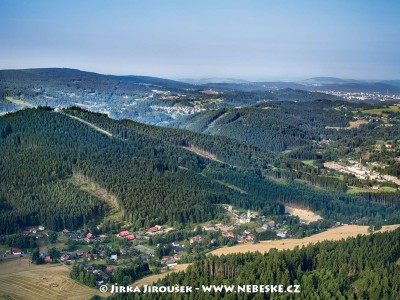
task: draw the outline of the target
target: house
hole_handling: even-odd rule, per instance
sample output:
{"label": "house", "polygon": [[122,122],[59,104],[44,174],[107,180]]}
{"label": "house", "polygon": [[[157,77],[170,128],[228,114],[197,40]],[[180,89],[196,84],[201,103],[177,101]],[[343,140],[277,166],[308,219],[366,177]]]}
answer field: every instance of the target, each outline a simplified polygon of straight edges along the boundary
{"label": "house", "polygon": [[174,247],[180,247],[181,245],[179,242],[175,241],[176,242],[172,242],[171,245]]}
{"label": "house", "polygon": [[208,245],[209,247],[215,243],[216,242],[216,238],[212,238],[209,242]]}
{"label": "house", "polygon": [[12,248],[12,254],[15,255],[21,255],[22,254],[22,250],[18,248]]}
{"label": "house", "polygon": [[235,236],[233,232],[227,231],[225,232],[223,232],[223,236],[229,238],[234,238]]}
{"label": "house", "polygon": [[171,256],[162,256],[161,260],[163,261],[167,261],[167,260],[171,259]]}
{"label": "house", "polygon": [[22,235],[24,236],[28,236],[29,235],[29,231],[25,230],[26,231],[22,231]]}
{"label": "house", "polygon": [[155,225],[155,226],[148,229],[147,232],[149,234],[154,234],[160,231],[161,231],[162,227],[158,225]]}
{"label": "house", "polygon": [[38,230],[41,231],[45,230],[45,227],[43,225],[39,225],[41,226],[38,226]]}
{"label": "house", "polygon": [[88,252],[81,250],[77,250],[76,253],[77,256],[82,256],[86,254]]}
{"label": "house", "polygon": [[107,239],[107,235],[103,234],[102,234],[98,236],[100,240],[106,240]]}
{"label": "house", "polygon": [[134,240],[135,239],[135,235],[131,234],[130,234],[125,237],[129,240]]}
{"label": "house", "polygon": [[62,233],[63,232],[65,234],[69,233],[69,230],[67,229],[63,229]]}
{"label": "house", "polygon": [[267,223],[265,223],[262,225],[262,229],[267,230],[269,227]]}
{"label": "house", "polygon": [[122,231],[117,235],[120,237],[125,237],[129,235],[129,232],[127,231]]}
{"label": "house", "polygon": [[115,262],[116,260],[117,262],[117,254],[112,254],[114,255],[110,255],[110,259]]}
{"label": "house", "polygon": [[44,258],[49,255],[48,252],[40,252],[39,255],[39,257]]}
{"label": "house", "polygon": [[216,226],[211,224],[208,224],[202,228],[206,231],[215,231],[217,230]]}
{"label": "house", "polygon": [[114,268],[113,268],[109,266],[107,268],[106,266],[105,273],[107,273],[109,275],[113,275],[114,272]]}
{"label": "house", "polygon": [[253,241],[254,240],[254,236],[253,235],[249,235],[246,237],[246,241]]}
{"label": "house", "polygon": [[92,239],[94,237],[93,234],[89,232],[86,236],[87,239]]}
{"label": "house", "polygon": [[86,259],[89,261],[93,260],[97,260],[97,254],[93,254],[87,253],[86,255]]}
{"label": "house", "polygon": [[72,233],[68,236],[72,239],[80,239],[81,237],[81,235],[76,233]]}
{"label": "house", "polygon": [[196,242],[200,242],[204,240],[204,236],[199,236],[201,235],[193,237],[190,239],[190,244],[192,244]]}
{"label": "house", "polygon": [[243,233],[246,235],[248,235],[252,233],[252,230],[248,228],[249,229],[246,229]]}
{"label": "house", "polygon": [[52,261],[52,260],[51,256],[45,256],[44,258],[44,262],[47,263],[51,263]]}
{"label": "house", "polygon": [[185,253],[176,253],[178,254],[174,254],[174,259],[177,261],[182,258],[182,257],[186,255]]}
{"label": "house", "polygon": [[180,246],[176,246],[178,247],[173,247],[174,254],[175,253],[180,253],[184,251],[185,250],[184,247]]}
{"label": "house", "polygon": [[288,236],[287,232],[278,232],[277,235],[277,237],[283,238],[287,238],[289,235]]}
{"label": "house", "polygon": [[237,240],[238,243],[246,243],[246,239],[242,237],[239,237]]}
{"label": "house", "polygon": [[177,263],[175,259],[171,258],[172,259],[167,259],[169,260],[165,261],[166,266],[170,267],[178,265],[177,264]]}
{"label": "house", "polygon": [[29,231],[31,233],[36,234],[37,232],[37,228],[30,228]]}

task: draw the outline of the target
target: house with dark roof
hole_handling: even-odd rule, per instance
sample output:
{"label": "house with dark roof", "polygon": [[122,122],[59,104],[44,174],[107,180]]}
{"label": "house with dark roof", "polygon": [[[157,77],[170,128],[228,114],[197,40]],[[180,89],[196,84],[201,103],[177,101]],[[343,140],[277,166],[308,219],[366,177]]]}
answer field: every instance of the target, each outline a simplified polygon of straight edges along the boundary
{"label": "house with dark roof", "polygon": [[22,250],[18,248],[12,248],[12,254],[15,255],[21,255],[22,254]]}

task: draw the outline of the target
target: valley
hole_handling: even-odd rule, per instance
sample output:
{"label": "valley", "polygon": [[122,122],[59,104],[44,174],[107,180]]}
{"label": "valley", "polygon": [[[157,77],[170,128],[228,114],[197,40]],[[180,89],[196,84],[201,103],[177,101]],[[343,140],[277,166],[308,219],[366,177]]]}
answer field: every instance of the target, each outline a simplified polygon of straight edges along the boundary
{"label": "valley", "polygon": [[[223,85],[199,86],[156,78],[107,76],[70,70],[41,69],[18,73],[12,89],[3,93],[2,109],[17,111],[0,116],[0,177],[0,249],[7,264],[15,263],[15,274],[24,278],[25,289],[33,291],[35,298],[49,292],[55,298],[72,288],[83,297],[94,295],[98,285],[117,283],[123,285],[166,284],[187,276],[194,280],[193,269],[201,270],[198,264],[250,255],[252,261],[261,259],[246,252],[258,251],[273,256],[286,251],[320,251],[321,244],[332,247],[368,236],[380,236],[381,232],[391,231],[384,238],[391,239],[400,223],[399,212],[398,170],[400,114],[397,103],[353,102],[317,92],[282,89],[271,90],[237,89]],[[11,282],[16,275],[9,273],[2,276],[7,280],[6,296],[17,297],[21,294]],[[20,89],[34,78],[35,95]],[[46,279],[50,270],[54,271],[49,291]],[[237,272],[247,272],[239,262]],[[317,277],[312,269],[305,273]],[[50,75],[56,77],[46,83]]]}

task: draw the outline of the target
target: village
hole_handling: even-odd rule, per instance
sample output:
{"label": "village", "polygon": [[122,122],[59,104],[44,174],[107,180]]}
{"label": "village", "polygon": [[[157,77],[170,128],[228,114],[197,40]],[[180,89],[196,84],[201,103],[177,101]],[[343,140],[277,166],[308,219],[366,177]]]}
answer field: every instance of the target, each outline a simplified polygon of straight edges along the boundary
{"label": "village", "polygon": [[[284,224],[268,219],[264,216],[260,216],[254,211],[240,211],[229,205],[222,205],[223,209],[231,221],[222,223],[210,222],[198,225],[193,229],[177,230],[171,227],[155,225],[145,230],[133,231],[125,227],[118,230],[106,230],[101,224],[93,226],[90,230],[70,230],[66,228],[58,232],[48,230],[42,225],[26,228],[20,232],[20,237],[37,243],[37,249],[31,248],[12,246],[4,252],[3,259],[8,259],[26,256],[32,257],[33,263],[40,264],[62,263],[66,266],[79,266],[84,271],[95,275],[97,286],[110,282],[115,282],[116,270],[133,262],[141,264],[148,264],[147,268],[156,274],[165,269],[173,268],[180,263],[187,263],[202,257],[208,252],[222,246],[257,242],[259,235],[264,232],[269,232],[269,239],[291,238],[289,227]],[[170,240],[176,236],[176,240]]]}
{"label": "village", "polygon": [[[361,180],[368,180],[376,182],[378,184],[373,185],[372,188],[377,190],[380,189],[379,183],[390,182],[400,185],[400,181],[398,177],[386,174],[382,174],[374,169],[374,167],[382,168],[382,165],[376,162],[366,162],[366,165],[351,159],[349,159],[343,162],[326,162],[323,164],[325,168],[329,169],[345,174],[352,174],[357,178]],[[386,147],[392,147],[389,143]]]}

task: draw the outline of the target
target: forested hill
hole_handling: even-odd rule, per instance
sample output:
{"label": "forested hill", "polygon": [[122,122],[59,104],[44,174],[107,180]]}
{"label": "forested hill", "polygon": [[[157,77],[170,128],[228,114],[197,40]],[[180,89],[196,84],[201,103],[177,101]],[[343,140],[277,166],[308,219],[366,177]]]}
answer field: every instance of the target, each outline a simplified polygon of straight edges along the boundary
{"label": "forested hill", "polygon": [[167,125],[174,120],[193,113],[211,109],[254,105],[260,102],[276,100],[307,101],[318,99],[341,99],[336,96],[313,92],[292,89],[253,91],[232,90],[221,86],[221,88],[204,85],[195,85],[166,79],[143,76],[121,76],[105,75],[71,69],[48,68],[46,69],[0,70],[0,114],[25,108],[38,106],[63,107],[78,106],[96,112],[106,113],[111,117],[117,119],[129,119],[149,124],[162,125]]}
{"label": "forested hill", "polygon": [[[324,299],[400,299],[400,267],[398,263],[400,258],[400,229],[389,233],[378,233],[367,236],[361,236],[335,242],[324,242],[294,250],[276,251],[272,250],[265,254],[258,253],[234,254],[219,257],[211,256],[188,267],[185,272],[173,273],[158,282],[158,286],[172,286],[179,285],[197,287],[201,289],[184,298],[184,294],[159,293],[155,294],[131,293],[127,295],[121,294],[109,297],[114,300],[125,299],[200,299]],[[236,286],[251,285],[263,286],[270,285],[300,285],[300,293],[296,294],[284,293],[248,293],[202,292],[201,286],[218,285]]]}
{"label": "forested hill", "polygon": [[[293,149],[305,148],[323,140],[336,140],[352,136],[356,139],[360,137],[366,138],[371,132],[371,126],[354,127],[353,130],[337,130],[337,128],[348,128],[349,122],[359,120],[363,116],[360,110],[375,108],[379,104],[355,103],[342,101],[314,100],[316,101],[302,102],[284,101],[263,103],[255,106],[248,107],[207,111],[189,116],[174,122],[172,126],[210,134],[231,137],[266,150],[277,152]],[[388,129],[382,127],[380,122],[376,122],[372,132],[376,136],[385,134]],[[399,127],[392,127],[391,132]]]}
{"label": "forested hill", "polygon": [[296,183],[284,185],[262,177],[262,170],[279,162],[273,155],[232,139],[200,134],[178,129],[165,129],[125,120],[121,121],[113,120],[104,115],[91,113],[77,108],[55,112],[49,108],[38,108],[25,110],[0,117],[0,228],[3,233],[14,232],[27,225],[43,224],[51,229],[76,228],[96,217],[107,215],[111,204],[80,188],[80,181],[92,182],[115,197],[123,219],[130,222],[136,228],[168,223],[172,225],[201,222],[215,218],[218,214],[218,203],[230,203],[236,206],[256,210],[266,214],[283,214],[283,203],[295,203],[319,212],[327,219],[342,221],[352,220],[362,222],[385,218],[394,223],[397,212],[392,208],[368,202],[360,198],[327,192]]}

